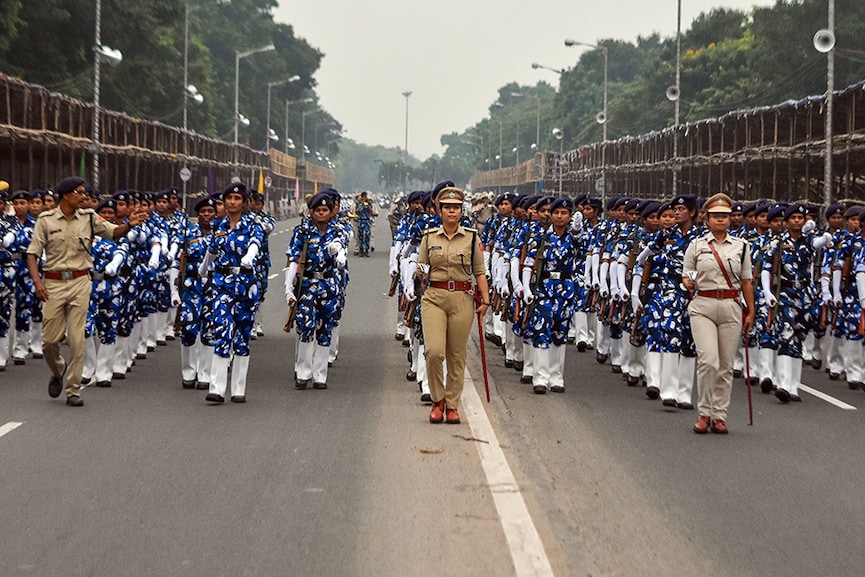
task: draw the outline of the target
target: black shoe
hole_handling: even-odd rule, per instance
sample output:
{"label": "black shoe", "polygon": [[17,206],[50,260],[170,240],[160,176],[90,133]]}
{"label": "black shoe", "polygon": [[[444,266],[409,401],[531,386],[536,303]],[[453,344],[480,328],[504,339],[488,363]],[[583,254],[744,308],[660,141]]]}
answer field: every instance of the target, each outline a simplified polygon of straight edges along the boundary
{"label": "black shoe", "polygon": [[415,371],[409,370],[406,374],[406,380],[409,381],[415,381],[417,377],[417,373]]}
{"label": "black shoe", "polygon": [[520,372],[522,371],[524,366],[524,362],[522,361],[514,361],[513,367],[516,371]]}
{"label": "black shoe", "polygon": [[765,378],[760,383],[760,387],[763,394],[769,394],[774,388],[774,386],[771,379]]}
{"label": "black shoe", "polygon": [[310,383],[311,379],[303,380],[299,379],[295,379],[295,388],[299,390],[303,390],[307,388],[307,387]]}
{"label": "black shoe", "polygon": [[196,380],[187,380],[183,379],[182,382],[182,388],[185,389],[194,389],[196,384]]}
{"label": "black shoe", "polygon": [[505,359],[504,364],[505,367],[508,368],[513,368],[514,363],[513,360]]}
{"label": "black shoe", "polygon": [[609,354],[596,353],[596,360],[598,364],[605,364],[609,357]]}
{"label": "black shoe", "polygon": [[564,393],[566,388],[562,385],[554,385],[552,386],[551,386],[550,390],[555,393]]}
{"label": "black shoe", "polygon": [[328,368],[331,368],[333,366],[333,362],[332,361],[328,361]]}
{"label": "black shoe", "polygon": [[102,388],[108,388],[112,386],[112,385],[111,381],[97,381],[95,386]]}
{"label": "black shoe", "polygon": [[568,337],[566,342],[568,343],[566,344],[574,344],[575,342],[575,338],[573,337]]}
{"label": "black shoe", "polygon": [[216,403],[223,403],[224,401],[224,396],[213,393],[208,393],[205,398],[206,402]]}
{"label": "black shoe", "polygon": [[66,400],[66,405],[75,407],[79,407],[84,405],[83,400],[78,396],[68,396]]}
{"label": "black shoe", "polygon": [[149,344],[146,348],[147,352],[151,352],[155,351],[155,346],[151,346]]}
{"label": "black shoe", "polygon": [[157,346],[167,346],[167,344],[166,340],[157,340],[156,342]]}
{"label": "black shoe", "polygon": [[63,375],[65,375],[65,369],[64,374],[59,377],[53,375],[49,381],[48,389],[50,398],[55,398],[59,397],[63,389]]}
{"label": "black shoe", "polygon": [[21,358],[14,358],[13,356],[13,364],[16,365],[25,365],[25,359]]}
{"label": "black shoe", "polygon": [[428,393],[426,393],[421,395],[421,399],[420,399],[422,403],[432,403],[431,395]]}
{"label": "black shoe", "polygon": [[677,401],[674,399],[663,399],[662,401],[662,405],[668,407],[676,408],[678,405]]}
{"label": "black shoe", "polygon": [[245,403],[247,398],[243,395],[234,395],[236,396],[231,396],[230,401],[234,403]]}
{"label": "black shoe", "polygon": [[85,386],[90,384],[91,380],[91,378],[87,377],[83,377],[81,380],[81,385]]}
{"label": "black shoe", "polygon": [[586,351],[587,347],[587,343],[586,343],[582,341],[578,343],[577,344],[577,350],[582,353]]}
{"label": "black shoe", "polygon": [[854,381],[848,381],[848,385],[849,389],[853,390],[857,390],[863,387],[863,383]]}
{"label": "black shoe", "polygon": [[396,333],[395,336],[395,340],[400,342],[404,340],[404,335],[399,333]]}
{"label": "black shoe", "polygon": [[145,360],[148,358],[147,357],[146,353],[136,353],[135,358],[135,360]]}
{"label": "black shoe", "polygon": [[816,370],[820,370],[822,366],[822,360],[820,359],[812,359],[811,364],[812,368]]}
{"label": "black shoe", "polygon": [[410,347],[409,349],[406,356],[407,357],[407,361],[410,365],[413,361],[413,355],[412,350]]}
{"label": "black shoe", "polygon": [[797,394],[790,394],[790,400],[793,402],[797,402],[801,403],[802,401],[801,397]]}
{"label": "black shoe", "polygon": [[44,358],[44,354],[42,353],[34,353],[36,352],[32,353],[32,358],[35,359],[42,359]]}
{"label": "black shoe", "polygon": [[830,380],[831,380],[835,381],[840,380],[841,374],[839,373],[830,372],[829,375]]}
{"label": "black shoe", "polygon": [[733,378],[742,378],[743,376],[743,371],[737,369],[733,371]]}
{"label": "black shoe", "polygon": [[617,365],[611,365],[611,369],[612,373],[617,374],[621,374],[622,372],[621,366]]}
{"label": "black shoe", "polygon": [[639,384],[640,380],[640,378],[638,377],[634,377],[629,375],[627,379],[627,385],[630,387],[635,387]]}
{"label": "black shoe", "polygon": [[313,388],[322,390],[328,388],[326,383],[324,382],[314,382],[313,384]]}
{"label": "black shoe", "polygon": [[533,386],[533,392],[536,394],[541,394],[539,395],[545,394],[547,390],[546,386],[538,384]]}
{"label": "black shoe", "polygon": [[745,379],[745,384],[748,386],[755,387],[759,385],[759,383],[758,379],[754,377],[750,377]]}
{"label": "black shoe", "polygon": [[411,344],[409,340],[407,339],[405,340],[403,340],[402,345],[404,347],[410,347]]}
{"label": "black shoe", "polygon": [[693,410],[693,406],[691,403],[687,402],[682,402],[684,403],[677,403],[678,408],[684,410]]}
{"label": "black shoe", "polygon": [[586,350],[590,350],[588,351],[594,350],[594,348],[592,344],[591,343],[587,343],[586,346]]}
{"label": "black shoe", "polygon": [[166,335],[165,337],[166,341],[172,341],[176,340],[176,337],[173,335]]}
{"label": "black shoe", "polygon": [[775,392],[776,397],[780,402],[785,404],[790,402],[791,397],[788,391],[779,388]]}
{"label": "black shoe", "polygon": [[487,337],[489,341],[493,344],[498,347],[502,346],[502,341],[501,337],[495,334],[492,334]]}
{"label": "black shoe", "polygon": [[195,386],[196,390],[208,390],[209,388],[209,383],[207,382],[199,382],[201,381],[197,382]]}
{"label": "black shoe", "polygon": [[113,381],[114,380],[124,380],[126,377],[125,373],[114,372],[112,376]]}
{"label": "black shoe", "polygon": [[660,392],[658,387],[651,386],[646,389],[645,393],[648,398],[653,400],[657,400],[659,398]]}
{"label": "black shoe", "polygon": [[532,376],[522,375],[520,378],[520,383],[523,384],[531,384],[533,380]]}

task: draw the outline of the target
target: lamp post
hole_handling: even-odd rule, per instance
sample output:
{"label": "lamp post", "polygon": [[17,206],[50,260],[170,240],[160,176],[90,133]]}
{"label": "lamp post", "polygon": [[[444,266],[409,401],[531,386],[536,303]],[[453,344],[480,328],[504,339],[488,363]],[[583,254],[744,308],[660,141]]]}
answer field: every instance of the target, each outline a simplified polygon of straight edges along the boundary
{"label": "lamp post", "polygon": [[833,184],[833,169],[832,165],[833,155],[833,112],[834,90],[834,56],[835,38],[834,34],[835,22],[835,0],[828,0],[828,24],[826,29],[818,30],[813,39],[813,43],[816,50],[827,55],[827,86],[825,100],[825,134],[826,138],[824,170],[824,208],[829,206],[832,202]]}
{"label": "lamp post", "polygon": [[272,44],[266,46],[243,52],[236,50],[235,82],[234,115],[234,145],[238,144],[238,129],[239,107],[239,65],[241,59],[261,52],[265,52],[275,50],[275,46]]}
{"label": "lamp post", "polygon": [[560,141],[560,151],[558,159],[559,177],[559,188],[558,192],[561,197],[563,186],[563,131],[559,128],[553,128],[552,133],[556,139]]}
{"label": "lamp post", "polygon": [[286,98],[285,105],[285,153],[288,154],[289,148],[294,148],[292,140],[292,147],[288,145],[290,140],[288,136],[289,134],[289,104],[308,103],[313,102],[313,98],[308,97],[306,98],[290,101]]}
{"label": "lamp post", "polygon": [[546,70],[551,71],[560,75],[564,74],[564,69],[558,69],[551,67],[546,66],[536,63],[532,63],[531,65],[532,69],[542,69]]}
{"label": "lamp post", "polygon": [[603,102],[603,109],[601,113],[596,116],[596,121],[602,125],[602,153],[601,157],[602,167],[601,179],[602,183],[601,192],[602,202],[605,206],[607,185],[606,180],[606,161],[605,157],[607,140],[608,102],[608,47],[605,45],[598,45],[581,42],[571,39],[566,39],[564,42],[567,47],[582,46],[603,50],[604,60]]}
{"label": "lamp post", "polygon": [[93,130],[93,142],[91,148],[93,156],[93,175],[92,182],[94,189],[98,188],[100,179],[99,161],[100,141],[100,63],[108,63],[115,67],[122,61],[122,54],[119,50],[115,50],[101,44],[101,0],[96,0],[95,11],[95,31],[94,58],[94,107]]}
{"label": "lamp post", "polygon": [[307,150],[308,150],[305,141],[305,117],[312,111],[302,111],[302,122],[301,147],[301,165],[305,165],[305,158]]}
{"label": "lamp post", "polygon": [[[266,133],[266,151],[269,151],[270,145],[270,141],[275,135],[270,126],[271,102],[271,91],[272,87],[288,83],[294,82],[300,79],[299,75],[294,75],[282,81],[271,82],[267,84],[267,101],[266,126],[267,124]],[[284,138],[288,138],[287,131]]]}
{"label": "lamp post", "polygon": [[[405,113],[405,132],[404,155],[405,159],[404,164],[404,168],[407,167],[408,155],[408,108],[409,98],[412,94],[412,91],[406,91],[401,94],[406,98]],[[406,173],[405,168],[401,174],[401,182],[402,192],[404,193],[406,189],[407,183],[405,179]]]}

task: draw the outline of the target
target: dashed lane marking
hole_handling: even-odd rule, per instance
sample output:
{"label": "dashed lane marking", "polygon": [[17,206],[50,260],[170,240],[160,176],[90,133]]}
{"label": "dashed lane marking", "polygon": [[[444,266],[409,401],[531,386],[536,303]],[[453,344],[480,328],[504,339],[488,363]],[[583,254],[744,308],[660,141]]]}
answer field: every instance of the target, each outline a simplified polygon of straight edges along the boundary
{"label": "dashed lane marking", "polygon": [[820,399],[845,410],[857,410],[857,407],[853,406],[820,391],[800,383],[799,389],[808,393]]}
{"label": "dashed lane marking", "polygon": [[8,422],[0,427],[0,437],[4,437],[3,436],[19,427],[24,423],[20,422]]}
{"label": "dashed lane marking", "polygon": [[517,577],[553,577],[553,572],[542,542],[522,496],[520,487],[517,483],[509,466],[471,378],[466,371],[466,381],[462,397],[464,411],[474,438],[489,441],[476,443],[482,464],[509,548]]}

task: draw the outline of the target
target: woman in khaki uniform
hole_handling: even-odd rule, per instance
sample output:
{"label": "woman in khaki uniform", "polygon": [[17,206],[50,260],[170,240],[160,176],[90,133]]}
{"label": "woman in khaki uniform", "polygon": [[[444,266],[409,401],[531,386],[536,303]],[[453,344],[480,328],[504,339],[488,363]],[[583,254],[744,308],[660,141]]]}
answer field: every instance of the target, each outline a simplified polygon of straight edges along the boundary
{"label": "woman in khaki uniform", "polygon": [[[752,287],[752,268],[749,243],[728,234],[733,202],[727,195],[720,193],[709,198],[704,205],[709,232],[693,241],[686,250],[683,269],[683,284],[695,294],[688,308],[691,321],[691,328],[697,351],[697,380],[699,417],[693,428],[695,433],[704,434],[711,429],[713,433],[726,434],[728,430],[726,425],[727,411],[731,399],[733,362],[743,331],[747,332],[754,323],[754,299]],[[742,296],[745,302],[745,315],[741,306]]]}
{"label": "woman in khaki uniform", "polygon": [[[489,301],[480,301],[475,307],[474,292],[485,298],[489,294],[483,261],[483,252],[480,246],[477,230],[460,226],[464,196],[463,190],[453,187],[446,187],[440,191],[436,200],[439,204],[442,225],[429,231],[424,235],[419,248],[418,263],[421,270],[427,269],[427,284],[421,304],[421,311],[426,349],[426,367],[433,405],[430,415],[430,422],[456,424],[460,422],[458,407],[463,388],[467,342],[475,314],[483,316],[487,310]],[[447,383],[445,385],[443,363],[447,361]],[[476,289],[472,283],[473,275],[477,284]]]}

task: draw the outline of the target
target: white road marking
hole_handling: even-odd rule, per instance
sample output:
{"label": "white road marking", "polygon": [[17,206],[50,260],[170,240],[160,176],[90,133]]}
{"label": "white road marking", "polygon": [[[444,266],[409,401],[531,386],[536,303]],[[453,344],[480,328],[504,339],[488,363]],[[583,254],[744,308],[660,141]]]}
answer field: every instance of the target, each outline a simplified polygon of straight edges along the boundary
{"label": "white road marking", "polygon": [[268,276],[268,280],[271,280],[279,276],[279,273],[275,273]]}
{"label": "white road marking", "polygon": [[799,384],[799,389],[840,408],[846,410],[857,410],[857,407],[848,404],[820,391],[812,388],[803,384]]}
{"label": "white road marking", "polygon": [[4,437],[3,436],[17,428],[23,424],[22,422],[8,422],[0,427],[0,437]]}
{"label": "white road marking", "polygon": [[552,568],[537,530],[528,511],[519,486],[514,477],[483,407],[481,400],[470,376],[466,373],[466,382],[462,398],[463,411],[469,423],[473,436],[489,443],[475,443],[478,450],[485,473],[511,554],[517,577],[553,577]]}

